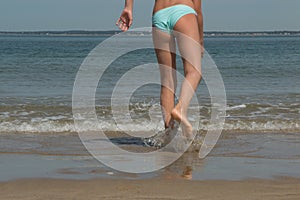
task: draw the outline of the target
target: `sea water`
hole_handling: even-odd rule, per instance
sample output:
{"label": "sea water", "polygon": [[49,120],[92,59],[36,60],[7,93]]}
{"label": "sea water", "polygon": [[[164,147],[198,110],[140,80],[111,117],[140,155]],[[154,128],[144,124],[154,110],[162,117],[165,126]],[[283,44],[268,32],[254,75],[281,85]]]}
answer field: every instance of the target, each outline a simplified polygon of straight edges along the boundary
{"label": "sea water", "polygon": [[[47,133],[75,133],[72,111],[72,94],[75,78],[81,64],[91,50],[108,37],[73,37],[29,36],[0,36],[0,133],[32,133],[36,134]],[[294,36],[270,37],[205,37],[205,48],[215,62],[221,74],[226,88],[227,100],[225,131],[234,132],[256,133],[261,132],[300,132],[300,37]],[[155,54],[153,49],[142,49],[131,52],[116,59],[105,72],[99,82],[96,94],[96,108],[99,124],[94,126],[88,125],[85,130],[94,130],[119,131],[112,116],[111,99],[112,92],[118,80],[133,66],[156,62]],[[154,114],[158,121],[149,121],[149,113],[152,108],[159,109],[159,99],[160,85],[149,84],[139,88],[132,96],[129,107],[131,116],[136,124],[134,126],[126,121],[123,122],[123,129],[130,131],[156,131],[164,129],[160,112]],[[208,129],[210,116],[211,104],[205,82],[203,80],[196,93],[200,103],[200,129],[204,131]],[[142,41],[148,37],[132,36],[127,40]],[[178,71],[182,70],[181,58],[177,55]]]}

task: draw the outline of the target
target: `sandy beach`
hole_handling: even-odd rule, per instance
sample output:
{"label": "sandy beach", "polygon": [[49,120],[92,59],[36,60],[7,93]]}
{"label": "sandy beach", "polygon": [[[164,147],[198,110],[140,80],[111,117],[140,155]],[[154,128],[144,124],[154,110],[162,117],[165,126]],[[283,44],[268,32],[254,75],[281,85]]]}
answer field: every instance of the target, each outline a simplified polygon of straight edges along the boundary
{"label": "sandy beach", "polygon": [[[85,151],[76,135],[45,135],[40,139],[35,135],[27,135],[22,138],[19,134],[6,136],[2,135],[2,144],[15,144],[21,141],[25,145],[0,153],[0,173],[0,193],[1,199],[9,200],[16,199],[100,199],[182,199],[231,200],[264,199],[268,200],[281,199],[300,199],[299,151],[299,134],[286,134],[263,133],[259,134],[224,134],[213,152],[204,160],[199,159],[197,151],[186,153],[174,163],[164,169],[149,174],[131,174],[118,172],[107,167],[97,161]],[[139,145],[126,143],[121,145],[126,149],[131,150],[148,149]],[[111,133],[111,137],[119,137],[119,133]],[[44,143],[54,147],[45,149]],[[32,148],[26,150],[21,148],[29,147],[30,143]],[[272,134],[272,140],[268,139]],[[66,141],[61,143],[58,141]]]}
{"label": "sandy beach", "polygon": [[227,200],[240,200],[238,199],[248,200],[261,199],[270,200],[285,199],[283,200],[299,199],[300,195],[300,179],[282,178],[275,180],[220,181],[194,181],[153,179],[149,180],[114,180],[100,179],[83,181],[85,180],[75,181],[76,180],[33,179],[12,181],[4,183],[0,183],[0,193],[1,199],[9,200],[18,199],[28,200],[43,199],[105,199],[109,200],[122,199],[159,199],[163,200],[168,199],[172,200],[178,199],[182,200],[195,199],[218,200],[222,199]]}

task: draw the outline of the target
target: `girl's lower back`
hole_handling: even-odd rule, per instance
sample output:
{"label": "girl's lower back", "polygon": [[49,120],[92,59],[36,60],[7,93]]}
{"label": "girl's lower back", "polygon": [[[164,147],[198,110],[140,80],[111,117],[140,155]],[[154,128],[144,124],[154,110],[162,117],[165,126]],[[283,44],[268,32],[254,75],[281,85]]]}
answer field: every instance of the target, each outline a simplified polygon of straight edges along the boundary
{"label": "girl's lower back", "polygon": [[154,13],[162,9],[175,5],[181,4],[189,6],[193,8],[194,8],[194,5],[193,0],[155,0],[155,4],[153,9],[153,13]]}

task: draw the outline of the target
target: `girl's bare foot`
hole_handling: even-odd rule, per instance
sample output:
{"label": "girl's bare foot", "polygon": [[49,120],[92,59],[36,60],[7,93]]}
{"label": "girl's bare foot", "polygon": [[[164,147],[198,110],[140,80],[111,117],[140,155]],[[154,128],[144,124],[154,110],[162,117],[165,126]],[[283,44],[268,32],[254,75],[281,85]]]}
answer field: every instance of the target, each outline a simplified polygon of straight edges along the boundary
{"label": "girl's bare foot", "polygon": [[177,125],[175,122],[172,122],[171,127],[168,128],[162,131],[160,131],[155,135],[147,138],[143,138],[142,140],[146,146],[151,147],[153,147],[159,149],[169,144],[175,136],[177,133],[178,126]]}
{"label": "girl's bare foot", "polygon": [[181,106],[180,101],[172,111],[171,116],[172,114],[172,118],[181,123],[182,123],[183,133],[188,139],[192,139],[193,133],[192,135],[193,129],[193,128],[189,121],[188,120],[186,116],[182,111],[182,110]]}

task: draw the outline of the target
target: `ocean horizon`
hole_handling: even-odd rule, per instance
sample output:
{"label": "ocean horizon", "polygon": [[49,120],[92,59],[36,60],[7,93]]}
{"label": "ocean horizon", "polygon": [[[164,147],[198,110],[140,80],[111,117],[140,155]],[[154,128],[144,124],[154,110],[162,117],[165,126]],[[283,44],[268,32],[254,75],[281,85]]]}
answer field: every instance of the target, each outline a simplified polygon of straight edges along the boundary
{"label": "ocean horizon", "polygon": [[[31,30],[5,31],[1,31],[0,29],[0,35],[36,35],[59,36],[110,36],[121,33],[123,31],[117,30]],[[267,30],[261,31],[257,30],[243,31],[233,31],[211,30],[209,31],[204,31],[204,35],[207,36],[216,36],[214,37],[223,36],[299,36],[300,34],[300,30]],[[135,32],[137,35],[141,35],[141,31],[130,31],[131,34]],[[142,33],[147,35],[151,34],[151,32],[145,31]]]}

